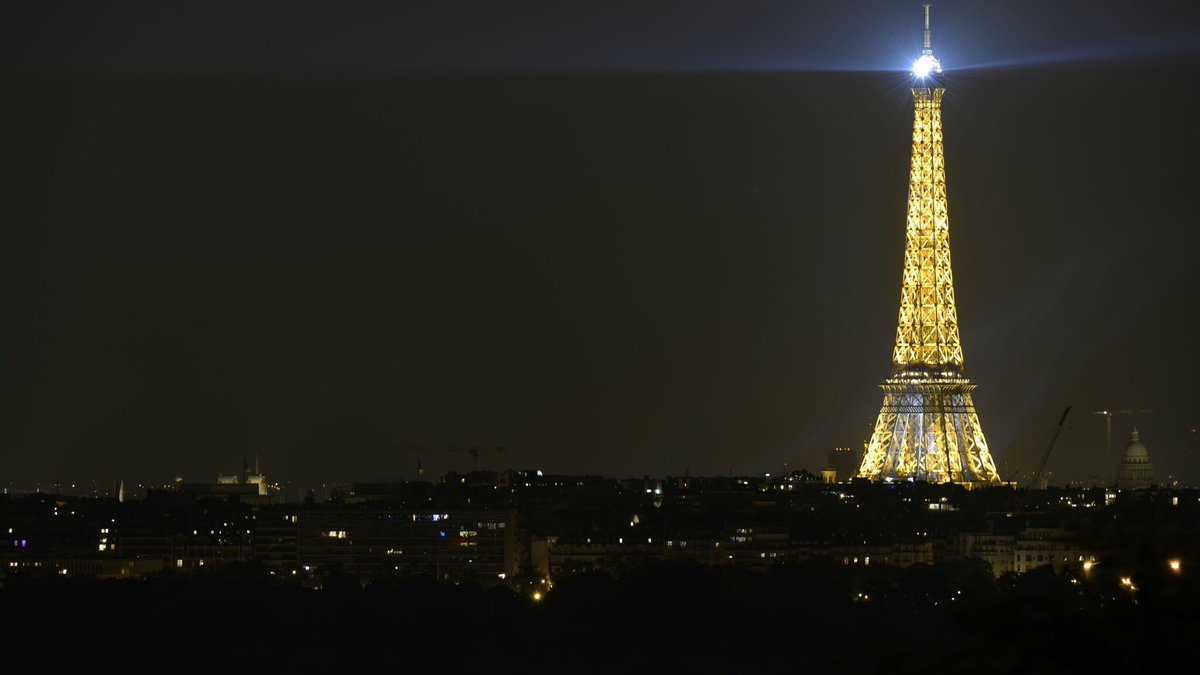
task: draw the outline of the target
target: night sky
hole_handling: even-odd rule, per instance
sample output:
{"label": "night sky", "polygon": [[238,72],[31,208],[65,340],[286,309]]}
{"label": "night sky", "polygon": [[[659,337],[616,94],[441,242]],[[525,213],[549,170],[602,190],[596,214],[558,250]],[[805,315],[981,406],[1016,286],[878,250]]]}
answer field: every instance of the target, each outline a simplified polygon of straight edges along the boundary
{"label": "night sky", "polygon": [[[830,447],[863,444],[883,397],[877,385],[888,374],[899,298],[911,126],[907,66],[920,51],[920,2],[461,2],[439,3],[27,3],[0,13],[0,483],[25,485],[54,480],[209,480],[257,454],[271,479],[415,478],[416,454],[395,447],[508,446],[505,457],[483,456],[481,467],[630,475],[745,473],[821,467]],[[959,0],[934,4],[934,50],[948,70],[944,113],[952,251],[965,360],[984,431],[1002,472],[1034,466],[1065,405],[1076,406],[1050,462],[1055,484],[1105,473],[1102,408],[1152,408],[1154,415],[1116,418],[1113,445],[1122,448],[1135,421],[1160,475],[1200,482],[1199,312],[1200,7],[1194,3],[992,2]],[[423,453],[429,474],[470,468],[465,455]]]}

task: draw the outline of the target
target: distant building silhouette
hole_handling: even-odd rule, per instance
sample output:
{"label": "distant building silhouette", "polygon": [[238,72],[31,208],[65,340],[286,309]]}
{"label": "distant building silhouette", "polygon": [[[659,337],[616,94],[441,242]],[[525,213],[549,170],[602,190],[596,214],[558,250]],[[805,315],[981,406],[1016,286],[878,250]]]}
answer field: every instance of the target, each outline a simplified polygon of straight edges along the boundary
{"label": "distant building silhouette", "polygon": [[851,447],[836,447],[828,452],[828,467],[836,472],[836,481],[850,481],[856,473],[862,460],[862,451],[857,452]]}

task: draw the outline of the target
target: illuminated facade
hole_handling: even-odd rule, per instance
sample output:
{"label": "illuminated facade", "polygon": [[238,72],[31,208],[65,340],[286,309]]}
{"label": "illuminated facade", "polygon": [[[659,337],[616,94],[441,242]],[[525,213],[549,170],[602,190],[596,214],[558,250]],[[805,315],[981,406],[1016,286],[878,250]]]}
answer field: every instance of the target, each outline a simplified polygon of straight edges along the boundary
{"label": "illuminated facade", "polygon": [[951,266],[941,112],[941,102],[945,91],[941,81],[941,66],[932,53],[929,29],[929,6],[925,5],[925,42],[922,55],[913,65],[914,117],[902,289],[891,376],[881,385],[885,397],[858,475],[877,481],[909,479],[975,485],[1000,483],[971,398],[975,386],[963,373],[963,353],[959,335]]}

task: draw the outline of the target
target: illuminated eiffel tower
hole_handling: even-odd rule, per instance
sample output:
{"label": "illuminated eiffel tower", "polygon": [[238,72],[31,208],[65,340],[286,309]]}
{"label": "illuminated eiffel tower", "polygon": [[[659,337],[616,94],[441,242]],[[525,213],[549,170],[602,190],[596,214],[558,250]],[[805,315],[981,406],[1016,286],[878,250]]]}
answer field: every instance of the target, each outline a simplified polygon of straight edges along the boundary
{"label": "illuminated eiffel tower", "polygon": [[929,24],[929,5],[925,5],[924,50],[913,66],[914,122],[902,290],[891,376],[882,385],[884,401],[858,475],[875,481],[914,480],[961,483],[970,485],[997,484],[1001,482],[984,438],[971,396],[975,385],[963,375],[963,354],[959,334],[951,268],[941,113],[944,89],[940,62],[932,55]]}

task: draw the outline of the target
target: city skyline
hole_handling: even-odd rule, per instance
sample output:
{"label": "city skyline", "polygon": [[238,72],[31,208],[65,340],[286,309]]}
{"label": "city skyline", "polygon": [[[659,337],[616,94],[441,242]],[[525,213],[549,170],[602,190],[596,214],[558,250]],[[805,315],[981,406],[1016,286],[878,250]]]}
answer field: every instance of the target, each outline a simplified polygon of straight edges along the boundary
{"label": "city skyline", "polygon": [[[828,40],[858,44],[882,30],[825,9],[794,23],[821,40],[797,41],[786,58],[700,51],[668,38],[671,55],[642,46],[608,65],[574,62],[537,41],[521,57],[448,65],[451,41],[413,55],[335,50],[342,38],[306,52],[285,32],[260,53],[135,39],[127,49],[83,40],[54,53],[25,39],[6,42],[0,119],[19,132],[6,156],[5,341],[0,357],[0,475],[15,482],[213,477],[258,454],[267,474],[295,480],[417,478],[411,446],[507,447],[481,466],[609,475],[724,475],[821,468],[832,447],[859,447],[869,435],[895,323],[911,118],[906,67],[919,52],[919,2],[895,4],[895,70],[871,70],[894,45],[880,45],[856,65]],[[1041,27],[1013,40],[1029,54],[997,46],[979,3],[942,3],[934,8],[960,69],[947,56],[946,149],[954,241],[963,346],[993,456],[1002,475],[1035,466],[1065,406],[1076,406],[1049,463],[1056,485],[1113,472],[1099,410],[1155,410],[1112,420],[1117,453],[1136,424],[1161,479],[1200,480],[1194,318],[1200,239],[1189,198],[1198,148],[1197,45],[1182,38],[1191,10],[1132,12],[1129,42],[1114,41],[1116,17],[1067,2],[1046,20],[1064,31],[1064,59],[1028,60],[1049,51]],[[2,24],[72,36],[74,20],[24,16]],[[421,456],[431,475],[466,469],[464,457]],[[761,26],[778,8],[771,4],[738,19]],[[1014,30],[1030,21],[1013,5],[1002,18]],[[244,25],[216,35],[245,44]],[[508,37],[493,41],[500,56],[516,54]],[[559,24],[533,19],[535,34]],[[602,21],[583,42],[607,35]]]}

